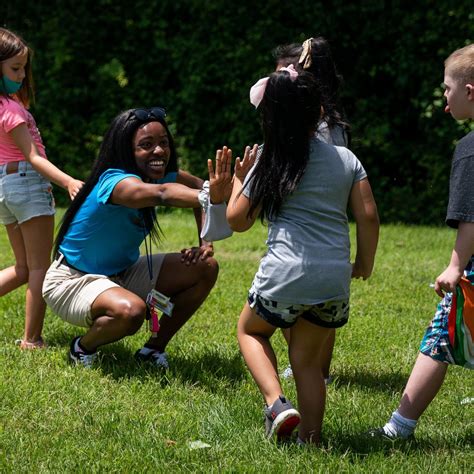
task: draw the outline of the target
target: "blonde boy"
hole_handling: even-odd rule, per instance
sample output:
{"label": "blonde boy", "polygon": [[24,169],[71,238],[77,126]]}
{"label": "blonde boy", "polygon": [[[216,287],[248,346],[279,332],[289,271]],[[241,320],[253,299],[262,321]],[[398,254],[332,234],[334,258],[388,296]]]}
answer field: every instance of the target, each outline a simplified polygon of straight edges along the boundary
{"label": "blonde boy", "polygon": [[[450,177],[449,201],[446,220],[447,225],[457,229],[457,235],[450,262],[446,269],[435,280],[435,291],[442,299],[421,343],[419,354],[404,391],[399,406],[385,426],[369,431],[372,437],[407,438],[413,435],[417,421],[441,388],[449,364],[456,364],[448,335],[448,315],[451,308],[452,294],[463,275],[474,281],[474,195],[472,188],[474,181],[474,130],[459,141],[454,152]],[[457,120],[474,119],[474,43],[453,52],[446,60],[444,78],[446,105],[445,112],[449,113]],[[474,368],[468,364],[464,367]]]}

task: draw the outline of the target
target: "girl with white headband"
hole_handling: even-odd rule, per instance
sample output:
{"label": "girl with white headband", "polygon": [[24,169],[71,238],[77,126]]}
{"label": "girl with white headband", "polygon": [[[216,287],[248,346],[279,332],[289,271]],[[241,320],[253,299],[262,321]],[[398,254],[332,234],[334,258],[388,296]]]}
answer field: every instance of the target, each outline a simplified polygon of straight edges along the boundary
{"label": "girl with white headband", "polygon": [[[377,243],[379,223],[376,207],[366,173],[356,156],[345,148],[328,145],[314,135],[319,120],[321,106],[318,87],[313,76],[305,72],[299,73],[290,65],[257,82],[250,92],[250,98],[261,114],[264,144],[257,160],[257,146],[246,149],[243,160],[236,160],[233,188],[227,211],[228,222],[234,231],[241,232],[248,230],[258,217],[268,223],[267,252],[260,263],[238,323],[238,340],[245,361],[265,400],[266,435],[270,438],[282,439],[290,436],[298,426],[298,443],[319,443],[325,405],[326,391],[321,368],[320,351],[333,328],[340,327],[347,323],[349,312],[349,289],[351,277],[367,279],[372,271]],[[269,339],[278,327],[291,329],[289,353],[296,383],[299,411],[283,395],[278,375],[276,358]],[[357,250],[355,262],[351,265],[349,231],[346,209],[349,203],[357,224]]]}

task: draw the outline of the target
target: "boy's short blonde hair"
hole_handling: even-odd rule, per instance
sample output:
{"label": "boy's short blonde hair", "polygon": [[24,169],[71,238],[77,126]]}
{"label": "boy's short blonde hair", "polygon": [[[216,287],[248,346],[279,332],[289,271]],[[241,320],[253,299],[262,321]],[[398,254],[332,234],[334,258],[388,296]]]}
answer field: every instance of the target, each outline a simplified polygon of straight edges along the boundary
{"label": "boy's short blonde hair", "polygon": [[445,61],[445,70],[456,80],[460,80],[465,83],[474,83],[474,44],[470,44],[453,52]]}

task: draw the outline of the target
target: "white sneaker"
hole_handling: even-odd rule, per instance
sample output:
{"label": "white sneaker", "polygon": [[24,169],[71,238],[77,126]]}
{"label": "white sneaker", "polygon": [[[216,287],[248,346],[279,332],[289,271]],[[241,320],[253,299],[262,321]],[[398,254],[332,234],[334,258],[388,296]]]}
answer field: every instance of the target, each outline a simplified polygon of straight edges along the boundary
{"label": "white sneaker", "polygon": [[292,378],[293,376],[293,372],[291,366],[292,365],[288,365],[286,369],[282,372],[280,376],[284,379]]}
{"label": "white sneaker", "polygon": [[87,354],[83,352],[77,351],[76,352],[75,347],[76,341],[81,337],[77,337],[72,340],[70,347],[69,356],[69,361],[75,365],[81,365],[87,368],[91,368],[96,360],[98,356],[97,352],[91,354]]}

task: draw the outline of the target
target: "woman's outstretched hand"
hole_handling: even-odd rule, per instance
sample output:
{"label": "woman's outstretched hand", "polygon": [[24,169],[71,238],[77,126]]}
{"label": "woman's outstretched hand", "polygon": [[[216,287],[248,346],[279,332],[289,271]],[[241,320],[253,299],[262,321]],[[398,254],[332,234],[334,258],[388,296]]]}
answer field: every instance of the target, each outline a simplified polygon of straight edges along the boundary
{"label": "woman's outstretched hand", "polygon": [[238,157],[236,158],[234,170],[235,178],[243,182],[246,176],[255,163],[257,155],[258,150],[258,146],[256,143],[251,149],[248,145],[245,149],[244,154],[243,160]]}
{"label": "woman's outstretched hand", "polygon": [[209,187],[210,199],[212,204],[218,204],[229,200],[232,190],[231,161],[232,163],[232,150],[225,146],[221,149],[217,150],[215,162],[215,170],[211,159],[208,160],[209,182]]}

